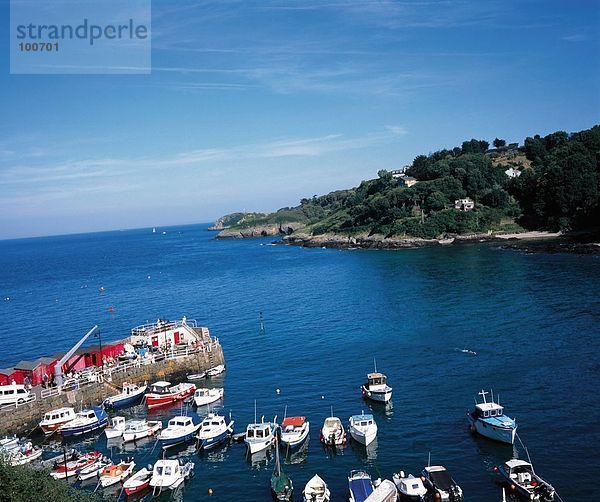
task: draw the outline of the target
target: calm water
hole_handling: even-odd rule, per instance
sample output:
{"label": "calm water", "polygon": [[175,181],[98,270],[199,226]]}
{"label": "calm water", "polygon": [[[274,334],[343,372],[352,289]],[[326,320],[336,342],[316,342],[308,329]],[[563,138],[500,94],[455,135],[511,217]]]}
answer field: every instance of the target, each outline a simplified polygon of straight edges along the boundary
{"label": "calm water", "polygon": [[[416,473],[426,464],[429,451],[433,462],[447,466],[471,501],[496,501],[501,497],[492,468],[512,455],[512,448],[471,436],[464,415],[480,388],[492,388],[520,425],[519,432],[530,451],[537,471],[553,483],[564,500],[586,500],[591,483],[600,477],[597,396],[600,367],[600,259],[564,254],[526,254],[483,245],[388,252],[322,250],[269,245],[269,240],[215,241],[204,225],[182,227],[117,232],[0,242],[0,367],[68,348],[94,324],[100,325],[103,341],[125,337],[133,326],[160,318],[195,318],[222,341],[227,361],[224,409],[232,412],[238,433],[253,419],[255,398],[261,416],[296,414],[307,415],[313,431],[307,449],[287,460],[285,468],[294,480],[298,499],[305,482],[317,472],[329,483],[334,500],[347,500],[346,475],[353,468],[365,468],[374,476],[389,477],[399,469]],[[184,500],[204,500],[209,486],[214,489],[212,500],[268,500],[273,458],[246,460],[243,445],[233,445],[204,457],[196,457],[196,476],[183,493]],[[331,406],[346,423],[348,416],[370,407],[360,398],[359,387],[375,358],[394,388],[393,409],[373,409],[380,429],[376,446],[368,450],[352,445],[336,455],[327,454],[319,444],[318,431]],[[144,464],[158,457],[149,442],[136,451],[138,462]],[[106,447],[106,438],[87,440],[86,448]],[[259,333],[259,313],[264,312],[266,333]],[[167,419],[176,410],[165,410],[158,415]],[[476,357],[459,351],[464,347],[477,352]],[[143,414],[144,409],[134,408],[125,414]],[[127,453],[112,447],[115,458]]]}

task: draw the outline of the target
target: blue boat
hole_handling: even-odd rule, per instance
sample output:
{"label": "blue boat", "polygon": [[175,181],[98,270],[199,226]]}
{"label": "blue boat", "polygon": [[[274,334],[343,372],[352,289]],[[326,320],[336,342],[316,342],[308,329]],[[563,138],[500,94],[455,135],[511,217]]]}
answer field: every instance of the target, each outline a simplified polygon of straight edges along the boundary
{"label": "blue boat", "polygon": [[232,435],[234,422],[229,415],[229,417],[209,413],[203,420],[200,425],[200,428],[197,436],[199,449],[209,450],[227,441]]}
{"label": "blue boat", "polygon": [[122,392],[116,395],[107,398],[104,402],[104,407],[107,409],[118,409],[133,405],[141,401],[147,389],[147,385],[139,386],[135,384],[123,383]]}
{"label": "blue boat", "polygon": [[348,483],[350,495],[350,502],[364,502],[374,490],[370,475],[364,471],[357,470],[353,470],[348,477]]}
{"label": "blue boat", "polygon": [[188,442],[195,438],[200,427],[200,423],[195,419],[191,417],[182,415],[170,419],[166,428],[162,430],[158,437],[158,442],[163,449]]}
{"label": "blue boat", "polygon": [[516,421],[504,414],[504,408],[498,403],[494,402],[493,397],[489,402],[486,398],[487,392],[483,390],[479,393],[482,397],[484,402],[480,403],[475,402],[475,406],[471,411],[466,414],[472,431],[489,438],[493,440],[509,444],[514,444],[517,428]]}
{"label": "blue boat", "polygon": [[105,410],[100,407],[93,407],[90,409],[83,410],[75,415],[76,417],[59,428],[59,430],[63,438],[66,438],[86,434],[104,428],[108,423],[108,416]]}

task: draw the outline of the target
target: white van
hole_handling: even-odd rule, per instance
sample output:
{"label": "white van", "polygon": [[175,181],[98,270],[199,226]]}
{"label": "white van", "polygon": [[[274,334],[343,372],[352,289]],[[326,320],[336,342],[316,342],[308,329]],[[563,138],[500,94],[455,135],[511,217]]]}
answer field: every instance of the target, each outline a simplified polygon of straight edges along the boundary
{"label": "white van", "polygon": [[24,385],[16,384],[8,385],[0,386],[0,406],[8,404],[21,404],[27,401],[31,398],[30,391],[26,390]]}

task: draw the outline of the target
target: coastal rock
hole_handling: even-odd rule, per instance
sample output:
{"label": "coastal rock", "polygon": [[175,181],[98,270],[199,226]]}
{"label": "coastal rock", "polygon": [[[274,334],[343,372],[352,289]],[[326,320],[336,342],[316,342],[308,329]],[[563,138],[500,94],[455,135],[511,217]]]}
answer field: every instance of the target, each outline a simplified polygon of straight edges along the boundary
{"label": "coastal rock", "polygon": [[396,249],[420,247],[438,244],[438,241],[434,239],[425,239],[410,237],[389,237],[379,234],[366,234],[344,235],[327,233],[319,235],[311,235],[304,233],[293,233],[295,234],[283,237],[283,242],[293,245],[298,245],[306,247],[315,247],[338,248],[348,249],[352,248],[375,249]]}
{"label": "coastal rock", "polygon": [[283,223],[259,225],[255,226],[227,228],[219,232],[217,236],[218,239],[234,239],[277,236],[288,236],[294,233],[301,225],[295,222],[283,222]]}

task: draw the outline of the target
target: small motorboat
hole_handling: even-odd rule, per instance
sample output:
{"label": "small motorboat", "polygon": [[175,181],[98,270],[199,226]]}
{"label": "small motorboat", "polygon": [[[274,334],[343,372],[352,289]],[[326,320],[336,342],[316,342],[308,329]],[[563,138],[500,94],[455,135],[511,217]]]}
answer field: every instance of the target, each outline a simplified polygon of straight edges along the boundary
{"label": "small motorboat", "polygon": [[177,488],[187,479],[193,475],[194,469],[194,463],[190,461],[186,462],[182,459],[163,459],[157,461],[154,466],[149,484],[153,488],[155,492],[165,489],[169,489],[173,490]]}
{"label": "small motorboat", "polygon": [[372,493],[367,497],[366,502],[396,502],[398,499],[398,493],[395,484],[389,480],[385,479],[374,483],[374,489]]}
{"label": "small motorboat", "polygon": [[141,400],[147,389],[147,385],[138,386],[138,385],[130,383],[123,383],[122,390],[119,394],[106,398],[104,402],[104,407],[108,409],[118,409],[133,405]]}
{"label": "small motorboat", "polygon": [[149,421],[145,420],[133,420],[128,422],[122,434],[124,443],[133,442],[148,437],[152,436],[162,429],[163,425],[161,421]]}
{"label": "small motorboat", "polygon": [[364,471],[358,470],[353,470],[348,477],[348,484],[350,495],[350,502],[364,502],[373,492],[374,488],[370,475]]}
{"label": "small motorboat", "polygon": [[529,500],[544,502],[549,502],[554,500],[555,489],[551,485],[535,473],[533,466],[530,462],[514,458],[495,468],[503,478],[504,482],[508,485],[510,489]]}
{"label": "small motorboat", "polygon": [[189,374],[187,375],[187,379],[191,381],[200,380],[206,378],[206,371],[203,372],[195,374]]}
{"label": "small motorboat", "polygon": [[399,473],[395,473],[392,478],[398,491],[401,500],[413,502],[423,502],[428,491],[420,477],[415,477],[411,474],[405,475],[404,471],[400,471]]}
{"label": "small motorboat", "polygon": [[108,487],[123,481],[132,474],[135,467],[135,461],[128,459],[117,464],[113,464],[105,467],[101,472],[99,482],[103,488]]}
{"label": "small motorboat", "polygon": [[367,446],[373,442],[377,436],[378,428],[376,423],[372,414],[363,414],[359,415],[354,415],[349,418],[349,431],[353,439],[363,445]]}
{"label": "small motorboat", "polygon": [[80,471],[94,463],[99,459],[102,458],[102,454],[97,451],[78,455],[75,459],[67,460],[66,465],[63,461],[57,463],[54,469],[49,475],[55,479],[63,479],[77,475]]}
{"label": "small motorboat", "polygon": [[46,413],[39,425],[45,435],[50,435],[52,434],[63,425],[76,418],[76,414],[73,408],[67,407],[56,409]]}
{"label": "small motorboat", "polygon": [[194,439],[201,425],[191,417],[183,415],[170,419],[166,428],[162,430],[158,436],[158,441],[162,448],[168,448],[176,445],[185,443]]}
{"label": "small motorboat", "polygon": [[329,502],[331,495],[326,483],[317,473],[307,482],[303,491],[303,502]]}
{"label": "small motorboat", "polygon": [[104,428],[108,423],[108,416],[105,410],[99,407],[93,407],[90,409],[82,410],[81,412],[77,413],[75,418],[63,425],[58,429],[64,439],[65,438],[82,435],[88,433]]}
{"label": "small motorboat", "polygon": [[105,429],[105,434],[108,439],[112,439],[116,438],[121,437],[126,427],[126,421],[124,417],[120,416],[116,416],[111,419],[111,427]]}
{"label": "small motorboat", "polygon": [[193,396],[194,404],[198,407],[210,404],[223,398],[224,392],[224,388],[214,388],[210,389],[206,388],[197,388]]}
{"label": "small motorboat", "polygon": [[137,472],[123,483],[123,488],[125,492],[128,496],[141,492],[148,488],[150,484],[150,480],[152,476],[152,471],[145,468],[143,468]]}
{"label": "small motorboat", "polygon": [[281,425],[281,445],[288,448],[295,448],[301,446],[306,440],[308,438],[310,425],[308,420],[303,416],[293,416],[284,418]]}
{"label": "small motorboat", "polygon": [[340,446],[346,444],[346,432],[340,419],[334,416],[331,416],[326,418],[322,427],[320,439],[326,446]]}
{"label": "small motorboat", "polygon": [[463,492],[459,485],[455,482],[450,474],[445,467],[437,465],[439,466],[429,466],[423,469],[422,474],[423,483],[429,491],[431,491],[436,500],[454,502],[458,502],[463,500]]}
{"label": "small motorboat", "polygon": [[199,449],[208,450],[213,448],[227,441],[233,434],[234,421],[229,417],[211,413],[209,413],[201,422],[197,437]]}
{"label": "small motorboat", "polygon": [[475,399],[475,406],[467,415],[471,430],[478,433],[483,436],[503,443],[514,444],[517,427],[516,421],[504,414],[504,408],[498,403],[494,402],[493,398],[489,401],[486,400],[487,392],[483,390],[478,394],[482,396],[483,402],[479,403]]}
{"label": "small motorboat", "polygon": [[225,365],[221,364],[211,368],[206,371],[206,376],[209,377],[213,377],[222,374],[225,370]]}
{"label": "small motorboat", "polygon": [[35,460],[40,458],[43,452],[43,449],[39,447],[34,447],[31,441],[27,441],[26,443],[18,447],[7,450],[5,454],[8,458],[9,462],[11,466],[23,465],[34,461]]}
{"label": "small motorboat", "polygon": [[251,455],[271,447],[274,443],[279,426],[276,422],[276,418],[271,422],[264,422],[264,416],[259,423],[252,423],[247,426],[246,433],[244,440],[247,445],[248,450]]}
{"label": "small motorboat", "polygon": [[183,400],[194,393],[196,386],[191,383],[182,383],[175,385],[165,381],[159,381],[151,385],[149,392],[145,395],[148,408],[152,408]]}
{"label": "small motorboat", "polygon": [[103,469],[108,466],[113,464],[112,460],[106,457],[101,457],[95,462],[82,469],[79,471],[78,480],[85,481],[90,479],[99,477]]}
{"label": "small motorboat", "polygon": [[292,480],[281,468],[279,454],[279,450],[276,444],[276,454],[275,467],[270,481],[271,493],[274,500],[281,501],[291,501],[293,497],[293,485]]}
{"label": "small motorboat", "polygon": [[376,402],[385,403],[389,402],[392,397],[392,387],[386,384],[387,379],[386,375],[377,371],[375,360],[375,372],[367,374],[367,382],[361,388],[363,397]]}

